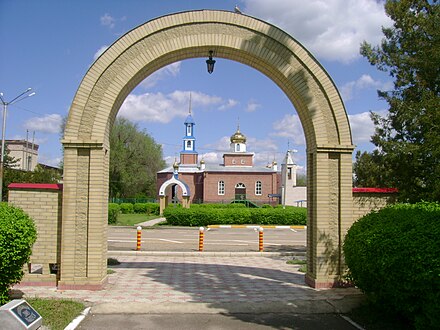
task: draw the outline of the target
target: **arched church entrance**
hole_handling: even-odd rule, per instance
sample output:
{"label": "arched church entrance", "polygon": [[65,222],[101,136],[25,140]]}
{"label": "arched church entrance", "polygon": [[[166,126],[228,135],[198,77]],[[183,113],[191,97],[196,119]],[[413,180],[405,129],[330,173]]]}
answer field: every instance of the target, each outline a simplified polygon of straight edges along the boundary
{"label": "arched church entrance", "polygon": [[235,186],[235,199],[238,200],[245,200],[246,198],[246,186],[242,183],[237,183]]}
{"label": "arched church entrance", "polygon": [[64,184],[60,288],[93,287],[99,288],[106,280],[107,226],[109,155],[109,134],[118,111],[131,90],[152,73],[173,62],[191,58],[206,58],[211,50],[215,57],[229,59],[252,67],[266,75],[282,89],[297,111],[305,133],[307,151],[308,207],[308,268],[306,279],[309,284],[316,287],[331,286],[338,281],[345,268],[342,255],[341,243],[346,232],[352,223],[352,156],[353,148],[350,127],[343,103],[334,83],[315,58],[296,40],[278,28],[263,21],[244,15],[223,11],[200,10],[168,15],[148,22],[132,30],[116,41],[90,68],[83,79],[72,103],[64,133]]}

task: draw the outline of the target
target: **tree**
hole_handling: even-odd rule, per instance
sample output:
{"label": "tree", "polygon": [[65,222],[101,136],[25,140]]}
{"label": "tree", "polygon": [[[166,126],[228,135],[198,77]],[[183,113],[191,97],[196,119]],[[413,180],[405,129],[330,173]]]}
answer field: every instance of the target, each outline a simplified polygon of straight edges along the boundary
{"label": "tree", "polygon": [[132,123],[126,119],[118,117],[115,122],[110,137],[110,197],[130,197],[141,196],[156,198],[156,172],[166,167],[163,158],[161,145],[157,144],[145,131],[139,131],[137,125]]}
{"label": "tree", "polygon": [[383,28],[384,38],[380,46],[373,47],[365,41],[361,46],[361,54],[380,70],[388,72],[394,80],[394,89],[390,91],[378,91],[379,97],[387,101],[389,105],[389,113],[384,116],[371,114],[376,129],[371,141],[378,147],[371,161],[377,161],[376,166],[383,167],[384,182],[399,189],[401,199],[406,201],[429,200],[440,200],[440,52],[440,7],[437,0],[432,1],[422,0],[387,0],[385,7],[386,12],[394,22],[391,28]]}
{"label": "tree", "polygon": [[374,150],[372,153],[357,151],[356,155],[356,159],[353,167],[354,177],[354,186],[359,187],[379,187],[384,188],[389,187],[394,184],[388,180],[389,174],[386,168],[382,162],[382,158],[378,151]]}

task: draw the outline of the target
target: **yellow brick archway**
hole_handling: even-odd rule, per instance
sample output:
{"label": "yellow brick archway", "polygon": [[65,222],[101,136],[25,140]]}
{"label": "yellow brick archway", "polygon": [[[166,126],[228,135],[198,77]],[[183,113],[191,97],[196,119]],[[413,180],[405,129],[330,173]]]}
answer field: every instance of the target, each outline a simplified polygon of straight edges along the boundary
{"label": "yellow brick archway", "polygon": [[205,58],[210,50],[214,50],[216,58],[230,59],[252,67],[266,75],[283,90],[297,111],[305,133],[307,149],[308,205],[308,272],[305,280],[314,287],[331,286],[338,280],[344,268],[341,250],[341,241],[352,220],[352,139],[348,120],[341,97],[331,79],[318,62],[299,42],[278,28],[263,21],[244,15],[222,11],[200,10],[169,15],[152,20],[130,31],[114,43],[90,68],[83,79],[71,106],[64,134],[64,180],[61,267],[59,287],[65,288],[84,287],[100,287],[106,279],[108,175],[109,167],[109,134],[120,106],[132,89],[148,76],[162,67],[177,61],[192,58]]}

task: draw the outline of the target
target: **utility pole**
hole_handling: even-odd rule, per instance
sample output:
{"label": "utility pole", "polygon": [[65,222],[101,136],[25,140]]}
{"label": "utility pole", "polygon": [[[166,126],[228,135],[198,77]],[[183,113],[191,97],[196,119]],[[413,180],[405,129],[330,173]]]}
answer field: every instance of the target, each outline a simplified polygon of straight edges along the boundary
{"label": "utility pole", "polygon": [[4,162],[5,152],[5,137],[6,125],[7,107],[24,99],[35,95],[35,91],[31,93],[32,88],[28,88],[23,92],[10,101],[9,102],[5,101],[3,93],[0,93],[0,101],[3,106],[3,115],[2,138],[1,146],[0,169],[0,201],[2,201],[3,187]]}

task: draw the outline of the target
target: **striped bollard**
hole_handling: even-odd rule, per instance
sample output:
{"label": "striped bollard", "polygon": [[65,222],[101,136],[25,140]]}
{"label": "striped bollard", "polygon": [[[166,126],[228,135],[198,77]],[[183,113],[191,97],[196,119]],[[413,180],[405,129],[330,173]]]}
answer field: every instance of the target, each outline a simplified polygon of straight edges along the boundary
{"label": "striped bollard", "polygon": [[142,228],[143,227],[139,226],[137,228],[137,244],[136,251],[140,251],[141,249],[141,232]]}
{"label": "striped bollard", "polygon": [[259,230],[259,252],[263,252],[263,231],[264,231],[263,227],[260,227]]}
{"label": "striped bollard", "polygon": [[199,252],[202,252],[203,251],[204,235],[204,227],[200,227],[199,230]]}

